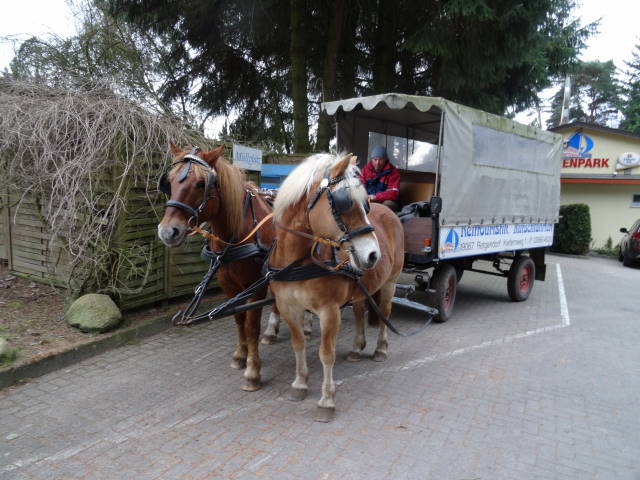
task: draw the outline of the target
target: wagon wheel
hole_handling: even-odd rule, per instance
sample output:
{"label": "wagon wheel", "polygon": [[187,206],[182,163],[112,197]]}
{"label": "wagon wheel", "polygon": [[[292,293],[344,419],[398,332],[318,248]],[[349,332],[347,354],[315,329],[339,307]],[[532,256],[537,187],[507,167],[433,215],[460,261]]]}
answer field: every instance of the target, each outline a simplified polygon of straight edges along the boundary
{"label": "wagon wheel", "polygon": [[523,255],[514,260],[509,270],[507,282],[508,296],[514,301],[518,302],[526,300],[532,291],[535,278],[535,264],[531,258]]}
{"label": "wagon wheel", "polygon": [[623,256],[622,261],[624,266],[628,267],[632,267],[635,265],[634,262],[633,258],[625,251],[623,254]]}
{"label": "wagon wheel", "polygon": [[446,264],[441,264],[436,269],[433,277],[431,281],[431,288],[436,292],[431,294],[431,305],[438,309],[439,313],[433,320],[439,323],[443,323],[449,320],[453,312],[456,297],[457,285],[457,279],[456,270],[452,265]]}

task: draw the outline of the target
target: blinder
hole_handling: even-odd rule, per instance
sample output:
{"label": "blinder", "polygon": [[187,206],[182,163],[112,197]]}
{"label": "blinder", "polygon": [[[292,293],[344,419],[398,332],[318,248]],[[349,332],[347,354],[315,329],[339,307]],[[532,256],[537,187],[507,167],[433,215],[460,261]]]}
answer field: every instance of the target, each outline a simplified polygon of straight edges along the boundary
{"label": "blinder", "polygon": [[[329,190],[328,189],[328,193],[331,198],[331,202],[335,211],[339,215],[345,213],[350,210],[353,206],[353,202],[350,194],[347,187],[343,187],[333,191]],[[368,200],[364,200],[362,204],[365,211],[368,214],[370,210],[370,206]]]}
{"label": "blinder", "polygon": [[169,173],[165,172],[159,178],[157,182],[157,189],[161,192],[165,194],[170,196],[171,194],[171,185],[168,178],[168,174]]}

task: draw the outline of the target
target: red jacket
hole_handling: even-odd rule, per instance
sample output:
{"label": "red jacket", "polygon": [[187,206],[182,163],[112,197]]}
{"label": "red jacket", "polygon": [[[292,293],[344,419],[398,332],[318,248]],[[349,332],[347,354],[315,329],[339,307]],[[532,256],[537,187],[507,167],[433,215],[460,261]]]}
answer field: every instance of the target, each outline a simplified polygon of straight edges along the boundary
{"label": "red jacket", "polygon": [[[362,170],[360,178],[366,188],[369,195],[375,195],[375,201],[380,203],[388,200],[397,201],[399,197],[400,175],[396,167],[387,161],[380,172],[376,172],[371,162],[368,162]],[[378,177],[381,172],[383,174]]]}

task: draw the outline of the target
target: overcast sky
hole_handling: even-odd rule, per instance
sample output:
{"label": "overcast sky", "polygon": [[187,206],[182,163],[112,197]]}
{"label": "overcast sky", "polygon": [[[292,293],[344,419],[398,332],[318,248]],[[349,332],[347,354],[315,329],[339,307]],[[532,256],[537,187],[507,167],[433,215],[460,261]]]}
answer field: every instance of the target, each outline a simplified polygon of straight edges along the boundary
{"label": "overcast sky", "polygon": [[[590,39],[587,50],[582,55],[582,60],[613,60],[618,68],[625,68],[624,61],[630,61],[635,45],[640,43],[640,30],[638,18],[638,0],[582,0],[581,6],[575,13],[585,25],[601,17],[600,33]],[[1,0],[0,29],[0,69],[5,69],[13,55],[13,47],[19,41],[34,35],[39,36],[50,32],[65,38],[75,32],[75,23],[70,9],[65,0]],[[519,121],[529,121],[520,115]],[[5,41],[6,36],[13,41]]]}

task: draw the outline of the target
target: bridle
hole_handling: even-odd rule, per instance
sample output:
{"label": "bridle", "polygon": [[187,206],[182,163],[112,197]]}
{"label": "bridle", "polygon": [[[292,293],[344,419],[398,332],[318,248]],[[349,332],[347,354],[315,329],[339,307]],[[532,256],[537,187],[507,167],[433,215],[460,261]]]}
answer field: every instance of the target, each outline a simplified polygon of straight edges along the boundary
{"label": "bridle", "polygon": [[[344,234],[337,242],[340,246],[346,242],[357,236],[369,233],[374,231],[374,227],[370,224],[364,225],[350,232],[340,216],[353,207],[353,202],[347,186],[336,189],[331,188],[345,179],[344,175],[332,178],[329,178],[329,167],[324,172],[323,178],[315,194],[306,207],[307,222],[311,210],[316,204],[322,194],[326,192],[331,212],[338,227]],[[366,214],[370,209],[368,200],[363,202],[363,208]]]}
{"label": "bridle", "polygon": [[209,164],[196,155],[202,150],[195,145],[188,154],[170,165],[168,171],[161,175],[157,182],[158,190],[170,196],[171,194],[171,185],[168,178],[168,172],[173,167],[180,164],[185,164],[176,177],[181,184],[187,177],[192,164],[197,164],[205,168],[208,173],[208,177],[205,188],[203,199],[196,209],[182,202],[170,199],[166,203],[166,207],[172,207],[180,209],[187,213],[189,217],[187,222],[188,226],[192,224],[197,226],[199,223],[199,215],[204,209],[209,201],[213,198],[212,193],[213,189],[217,186],[217,177]]}

